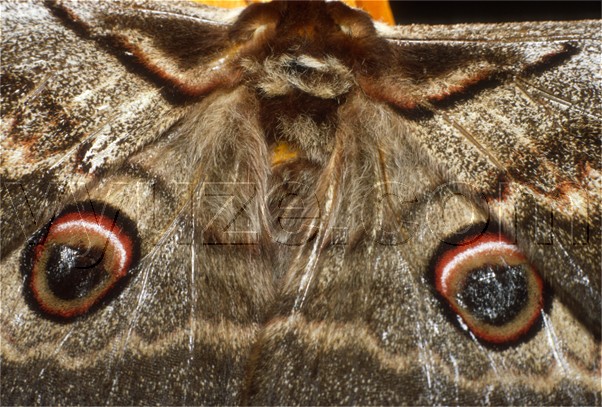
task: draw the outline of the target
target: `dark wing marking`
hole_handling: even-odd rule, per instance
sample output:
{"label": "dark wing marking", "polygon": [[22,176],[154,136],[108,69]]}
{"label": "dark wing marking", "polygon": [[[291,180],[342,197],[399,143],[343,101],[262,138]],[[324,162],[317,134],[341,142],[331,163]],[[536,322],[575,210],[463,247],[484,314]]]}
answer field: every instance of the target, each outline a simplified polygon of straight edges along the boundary
{"label": "dark wing marking", "polygon": [[54,6],[60,13],[64,13],[69,20],[87,33],[90,37],[110,43],[121,54],[129,57],[155,79],[167,85],[179,94],[187,96],[202,96],[215,89],[234,86],[240,78],[240,72],[233,62],[237,50],[228,36],[228,24],[236,14],[230,16],[222,10],[179,2],[167,5],[150,1],[123,1],[107,3],[57,1]]}

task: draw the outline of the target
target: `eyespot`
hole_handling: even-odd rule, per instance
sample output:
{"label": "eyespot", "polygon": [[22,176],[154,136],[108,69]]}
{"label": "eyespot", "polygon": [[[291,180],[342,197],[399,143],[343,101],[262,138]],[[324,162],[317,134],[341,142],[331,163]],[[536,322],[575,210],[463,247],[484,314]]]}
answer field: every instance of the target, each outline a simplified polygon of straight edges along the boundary
{"label": "eyespot", "polygon": [[506,238],[495,233],[487,232],[476,238],[472,236],[462,241],[458,246],[443,252],[436,262],[435,269],[435,287],[452,309],[464,322],[476,337],[490,343],[503,344],[517,340],[530,330],[539,317],[543,306],[543,283],[541,278],[517,246],[513,244]]}
{"label": "eyespot", "polygon": [[102,203],[94,202],[82,205],[69,207],[33,236],[23,255],[22,270],[26,276],[25,287],[26,293],[40,311],[50,316],[61,318],[72,318],[86,313],[110,293],[116,290],[120,282],[124,281],[137,262],[139,250],[139,241],[134,224],[118,211]]}

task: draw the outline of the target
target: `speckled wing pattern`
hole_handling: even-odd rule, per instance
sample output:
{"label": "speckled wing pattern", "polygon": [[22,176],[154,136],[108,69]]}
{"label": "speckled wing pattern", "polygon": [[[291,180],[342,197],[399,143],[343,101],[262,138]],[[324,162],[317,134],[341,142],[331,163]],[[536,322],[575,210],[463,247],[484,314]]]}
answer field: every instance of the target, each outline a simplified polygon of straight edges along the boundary
{"label": "speckled wing pattern", "polygon": [[[535,260],[549,282],[592,325],[600,329],[601,277],[598,266],[601,256],[601,179],[600,167],[602,90],[600,84],[600,21],[583,22],[514,23],[495,25],[466,25],[439,27],[410,26],[385,29],[383,35],[401,46],[455,44],[460,43],[468,47],[496,49],[511,48],[517,53],[541,58],[544,54],[545,68],[529,67],[467,101],[459,100],[438,105],[436,100],[432,101],[433,116],[411,123],[416,142],[437,165],[470,190],[485,195],[487,203],[495,218],[501,219]],[[553,49],[562,51],[555,55]]]}
{"label": "speckled wing pattern", "polygon": [[[301,140],[299,156],[291,162],[271,166],[265,111],[280,111],[259,95],[254,82],[238,82],[244,70],[231,69],[236,51],[223,45],[240,11],[223,11],[186,2],[56,2],[4,2],[2,6],[2,260],[0,272],[1,302],[1,404],[510,404],[600,404],[600,116],[600,22],[574,22],[489,25],[376,27],[394,49],[380,87],[363,76],[356,80],[366,92],[352,90],[335,109],[336,127],[328,122],[314,132],[328,140]],[[68,204],[89,200],[111,204],[137,223],[142,255],[129,284],[118,296],[86,317],[61,323],[41,316],[24,300],[21,256],[30,236]],[[429,267],[442,239],[490,218],[514,237],[554,291],[542,315],[541,328],[527,340],[499,349],[486,346],[451,322],[429,282]],[[396,91],[396,63],[407,49],[428,73],[406,84],[406,95]],[[276,215],[301,234],[270,234],[267,227]],[[278,131],[314,127],[298,120],[288,127],[283,119]],[[211,226],[218,212],[233,223]],[[349,71],[337,66],[337,75],[346,79]],[[190,36],[204,40],[177,43]],[[448,68],[437,56],[449,56]],[[214,244],[227,237],[231,245]]]}
{"label": "speckled wing pattern", "polygon": [[[3,212],[2,315],[2,403],[80,404],[167,403],[195,404],[202,403],[235,404],[238,399],[248,350],[256,335],[263,310],[270,299],[270,284],[261,277],[266,275],[265,256],[246,246],[225,251],[225,246],[200,246],[201,265],[204,271],[194,269],[194,230],[191,224],[191,200],[200,192],[193,190],[201,178],[216,178],[216,173],[200,172],[201,160],[210,160],[220,152],[208,151],[201,157],[190,158],[190,142],[183,141],[180,120],[187,105],[170,103],[160,87],[131,71],[136,69],[111,54],[103,45],[86,39],[78,27],[64,27],[64,21],[41,2],[14,2],[2,4],[4,33],[2,53],[3,138],[2,191]],[[28,238],[65,204],[88,200],[109,202],[136,218],[143,254],[135,284],[114,307],[103,308],[98,319],[64,324],[38,318],[23,301],[22,283],[19,271],[20,253]],[[195,128],[209,143],[209,150],[229,148],[215,141],[228,126],[237,127],[235,121],[215,123],[214,113],[222,109],[236,111],[242,102],[235,93],[205,99],[212,109],[200,108],[199,123],[214,122],[213,131],[199,125]],[[168,11],[203,24],[221,26],[218,11],[172,2]],[[237,134],[249,135],[246,129],[255,119],[239,117]],[[235,167],[231,179],[248,179],[244,166]],[[147,5],[158,14],[164,13],[163,2],[152,2]],[[240,274],[222,273],[222,270],[243,270]],[[219,180],[229,181],[228,175],[220,171]],[[249,157],[238,157],[235,161],[250,162]],[[239,149],[233,156],[249,154]]]}

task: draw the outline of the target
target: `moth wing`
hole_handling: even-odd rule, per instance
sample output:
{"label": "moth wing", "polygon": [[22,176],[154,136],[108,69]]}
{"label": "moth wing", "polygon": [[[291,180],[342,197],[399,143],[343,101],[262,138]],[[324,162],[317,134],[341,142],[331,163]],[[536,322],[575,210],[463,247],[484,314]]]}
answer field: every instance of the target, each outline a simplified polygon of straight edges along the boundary
{"label": "moth wing", "polygon": [[[602,88],[598,72],[599,59],[602,52],[599,21],[571,22],[515,23],[494,25],[418,26],[387,28],[380,33],[398,49],[411,50],[427,46],[434,51],[431,58],[437,60],[437,47],[483,48],[505,57],[498,67],[500,77],[491,83],[481,81],[480,86],[459,86],[454,92],[433,97],[433,90],[454,88],[456,73],[434,76],[419,99],[428,111],[423,117],[409,122],[414,141],[432,162],[446,173],[449,180],[462,182],[467,190],[487,198],[480,203],[509,232],[558,293],[593,331],[599,334],[601,323],[599,310],[602,303],[602,289],[599,265],[602,260],[601,241],[600,137]],[[472,75],[459,69],[460,78]],[[464,51],[459,49],[460,60]]]}
{"label": "moth wing", "polygon": [[[7,30],[2,42],[2,99],[3,159],[2,168],[3,194],[2,239],[2,252],[3,256],[25,240],[36,229],[42,226],[50,216],[68,202],[85,199],[85,187],[97,181],[99,175],[108,172],[132,154],[153,141],[182,115],[183,109],[166,101],[159,88],[132,72],[98,43],[82,40],[82,36],[64,25],[62,20],[43,5],[33,2],[8,2],[3,5],[3,23]],[[18,225],[13,223],[13,219],[19,219]]]}
{"label": "moth wing", "polygon": [[233,86],[239,78],[239,72],[232,62],[237,50],[231,46],[228,36],[228,29],[238,14],[238,9],[231,12],[224,10],[183,1],[166,4],[158,1],[146,1],[126,0],[107,4],[89,1],[83,2],[72,2],[67,0],[55,2],[53,6],[59,13],[65,13],[76,27],[93,38],[112,45],[122,55],[129,57],[133,63],[138,65],[152,78],[182,95],[195,97],[202,96],[219,87]]}
{"label": "moth wing", "polygon": [[[2,3],[2,24],[6,30],[2,40],[3,182],[2,247],[4,251],[0,275],[2,290],[2,400],[18,404],[128,404],[138,402],[168,404],[235,404],[239,398],[247,355],[271,297],[271,270],[266,263],[269,256],[252,244],[257,237],[262,192],[253,180],[267,159],[255,118],[244,113],[254,101],[241,89],[210,96],[191,107],[166,97],[159,82],[140,66],[122,61],[123,49],[81,30],[73,9],[55,7],[52,11],[39,2]],[[141,248],[140,261],[116,301],[105,302],[90,314],[62,324],[40,315],[25,297],[22,260],[28,238],[71,202],[92,203],[100,215],[109,204],[135,223]],[[138,2],[139,11],[186,22],[193,17],[196,24],[218,25],[223,21],[204,14],[205,7],[185,15],[180,2],[164,10],[162,2]],[[236,148],[243,137],[247,147],[256,142],[256,150]],[[79,2],[74,5],[87,13],[90,2]],[[232,144],[223,143],[224,134],[228,132]],[[238,241],[224,241],[231,235]],[[226,165],[233,159],[238,166]]]}

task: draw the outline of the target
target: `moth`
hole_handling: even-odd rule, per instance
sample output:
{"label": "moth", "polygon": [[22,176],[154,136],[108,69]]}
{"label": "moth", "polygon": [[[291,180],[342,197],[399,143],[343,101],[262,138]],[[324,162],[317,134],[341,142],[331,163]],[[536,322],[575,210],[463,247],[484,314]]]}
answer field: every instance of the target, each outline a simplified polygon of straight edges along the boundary
{"label": "moth", "polygon": [[107,1],[2,1],[2,42],[1,393],[1,404],[313,404],[600,404],[601,244],[600,79],[600,21],[553,22],[390,27],[373,21],[366,13],[335,2],[274,2],[228,11],[185,1],[122,0]]}

